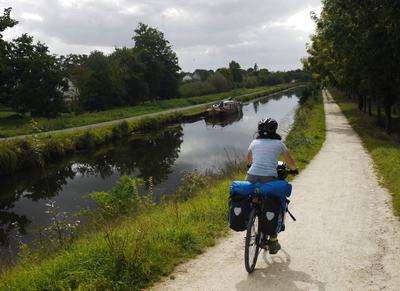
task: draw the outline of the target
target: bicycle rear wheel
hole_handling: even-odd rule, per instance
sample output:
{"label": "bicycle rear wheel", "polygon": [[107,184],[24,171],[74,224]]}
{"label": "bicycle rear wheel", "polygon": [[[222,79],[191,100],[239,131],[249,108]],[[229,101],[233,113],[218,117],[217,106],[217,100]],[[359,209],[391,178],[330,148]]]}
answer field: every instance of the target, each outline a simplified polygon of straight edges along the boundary
{"label": "bicycle rear wheel", "polygon": [[244,258],[246,271],[249,273],[253,272],[256,264],[259,252],[260,246],[260,240],[261,234],[259,231],[259,221],[258,216],[254,207],[250,214],[248,227],[247,228],[245,240],[245,254]]}

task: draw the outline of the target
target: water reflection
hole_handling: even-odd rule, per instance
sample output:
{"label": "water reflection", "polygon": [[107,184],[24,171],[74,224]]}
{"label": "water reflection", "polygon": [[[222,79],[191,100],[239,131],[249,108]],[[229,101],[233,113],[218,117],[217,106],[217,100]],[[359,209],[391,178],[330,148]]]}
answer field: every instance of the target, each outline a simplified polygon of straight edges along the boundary
{"label": "water reflection", "polygon": [[[145,178],[152,177],[155,185],[154,192],[158,198],[175,190],[179,184],[182,171],[214,169],[222,166],[229,157],[243,157],[254,135],[258,121],[265,116],[275,118],[279,123],[279,132],[284,135],[292,123],[298,103],[297,94],[294,92],[289,94],[277,95],[273,98],[263,99],[244,105],[240,114],[229,116],[225,119],[201,120],[172,127],[150,134],[130,137],[101,147],[93,151],[74,156],[44,170],[21,173],[16,177],[1,177],[0,202],[0,245],[6,246],[10,243],[13,250],[16,242],[11,237],[18,231],[25,241],[31,241],[33,229],[49,224],[49,217],[45,214],[46,208],[45,204],[50,199],[55,201],[62,211],[75,212],[83,208],[91,208],[95,206],[93,202],[85,198],[86,194],[93,191],[109,191],[121,175],[130,175]],[[9,249],[0,247],[0,262],[2,256]]]}
{"label": "water reflection", "polygon": [[[17,230],[22,235],[26,233],[26,226],[34,221],[33,225],[40,225],[41,217],[46,218],[44,213],[36,212],[38,202],[42,205],[48,200],[60,194],[71,194],[75,197],[80,197],[90,191],[109,190],[117,178],[114,176],[133,175],[146,179],[152,176],[155,184],[159,183],[166,179],[171,172],[171,167],[177,158],[183,135],[182,126],[175,126],[152,135],[136,136],[129,139],[105,146],[96,151],[75,157],[69,160],[42,171],[34,171],[24,174],[23,180],[13,176],[2,182],[2,188],[0,192],[0,245],[7,246],[10,241],[9,237],[12,232]],[[79,205],[68,203],[58,203],[63,211],[73,211],[82,206],[90,206],[90,202],[84,203],[83,198]],[[73,191],[68,191],[68,186],[74,181],[80,181],[82,187]],[[109,181],[109,187],[99,187],[95,180]],[[92,181],[92,187],[85,187],[84,180]],[[26,215],[31,216],[29,220]]]}
{"label": "water reflection", "polygon": [[208,116],[205,118],[205,122],[207,126],[211,126],[214,127],[218,126],[220,127],[224,127],[233,123],[241,120],[243,116],[243,112],[241,108],[238,112],[227,115],[218,115]]}

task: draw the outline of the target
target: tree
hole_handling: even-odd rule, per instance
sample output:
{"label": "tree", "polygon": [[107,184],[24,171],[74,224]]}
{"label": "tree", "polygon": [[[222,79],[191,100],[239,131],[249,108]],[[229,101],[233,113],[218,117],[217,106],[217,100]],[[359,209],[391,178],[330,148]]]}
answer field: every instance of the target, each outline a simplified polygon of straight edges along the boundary
{"label": "tree", "polygon": [[3,16],[0,16],[0,103],[7,103],[10,97],[10,91],[12,87],[13,80],[13,76],[11,60],[11,55],[10,57],[11,49],[11,44],[3,39],[2,32],[9,28],[13,28],[18,22],[10,17],[11,12],[11,8],[5,8]]}
{"label": "tree", "polygon": [[178,73],[180,69],[178,63],[178,59],[169,42],[164,38],[164,34],[158,30],[141,23],[138,26],[135,30],[135,34],[133,37],[135,44],[134,50],[138,55],[139,60],[144,64],[144,79],[148,83],[149,91],[150,98],[172,98],[178,96],[178,88],[180,79]]}
{"label": "tree", "polygon": [[48,47],[41,43],[33,44],[33,38],[24,33],[22,36],[14,40],[12,44],[11,58],[11,62],[13,66],[13,84],[8,101],[10,106],[17,112],[22,114],[28,112],[33,116],[55,117],[64,107],[63,96],[63,92],[67,87],[61,67],[55,56],[50,55]]}
{"label": "tree", "polygon": [[254,65],[253,72],[256,73],[258,72],[259,68],[256,62]]}
{"label": "tree", "polygon": [[212,70],[196,69],[193,73],[193,75],[198,75],[200,77],[200,81],[204,82],[205,81],[214,73]]}
{"label": "tree", "polygon": [[229,68],[232,78],[233,81],[237,83],[241,83],[243,80],[243,78],[240,65],[236,62],[235,61],[231,61],[229,64]]}
{"label": "tree", "polygon": [[216,92],[222,92],[230,90],[232,87],[232,83],[224,77],[224,75],[219,72],[217,72],[210,77],[209,78],[208,82],[215,88]]}
{"label": "tree", "polygon": [[18,113],[25,113],[30,112],[32,116],[54,117],[64,108],[63,93],[67,85],[64,80],[64,75],[61,69],[61,66],[55,56],[49,54],[48,47],[39,42],[34,45],[32,36],[24,34],[10,42],[3,40],[2,32],[6,29],[15,26],[18,22],[10,17],[11,8],[4,9],[4,14],[0,19],[0,101],[11,107]]}
{"label": "tree", "polygon": [[130,105],[134,105],[147,99],[149,90],[148,85],[144,79],[144,64],[141,63],[134,49],[123,47],[125,48],[117,49],[110,57],[110,76],[114,92],[122,100],[123,104]]}
{"label": "tree", "polygon": [[231,74],[231,71],[227,68],[218,68],[216,71],[216,73],[218,73],[222,75],[229,81],[233,82],[233,78]]}
{"label": "tree", "polygon": [[110,67],[108,58],[101,52],[93,50],[87,58],[83,59],[82,64],[76,66],[71,70],[71,74],[73,77],[80,92],[80,98],[79,103],[83,110],[102,110],[114,106],[121,105],[120,99],[116,97],[113,91],[112,84],[110,77]]}

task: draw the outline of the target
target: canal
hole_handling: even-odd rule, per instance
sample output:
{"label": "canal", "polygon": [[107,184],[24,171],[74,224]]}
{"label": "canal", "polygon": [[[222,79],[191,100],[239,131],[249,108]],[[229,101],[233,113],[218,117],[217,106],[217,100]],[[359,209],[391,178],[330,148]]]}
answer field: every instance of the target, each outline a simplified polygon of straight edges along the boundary
{"label": "canal", "polygon": [[152,177],[155,185],[154,190],[155,199],[172,193],[179,185],[183,172],[197,170],[201,172],[206,170],[215,171],[224,166],[228,159],[243,158],[247,151],[247,147],[255,135],[258,121],[265,117],[275,118],[279,124],[278,132],[285,137],[293,122],[299,99],[299,90],[294,90],[244,104],[242,113],[225,119],[214,120],[200,119],[193,122],[169,126],[160,131],[132,136],[100,147],[92,151],[79,154],[65,159],[43,171],[38,170],[20,173],[11,177],[1,178],[0,201],[0,263],[15,255],[18,244],[22,242],[29,242],[38,235],[36,230],[49,224],[51,218],[46,213],[48,201],[54,201],[60,212],[74,213],[83,209],[92,209],[97,205],[87,197],[87,193],[95,191],[109,191],[122,175],[137,176],[145,179]]}

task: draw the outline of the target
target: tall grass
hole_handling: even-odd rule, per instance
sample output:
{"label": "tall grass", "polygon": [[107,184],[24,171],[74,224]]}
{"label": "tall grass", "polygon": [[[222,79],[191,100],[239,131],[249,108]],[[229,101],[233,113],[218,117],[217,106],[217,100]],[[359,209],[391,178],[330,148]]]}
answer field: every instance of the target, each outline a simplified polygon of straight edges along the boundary
{"label": "tall grass", "polygon": [[394,213],[399,216],[400,214],[400,137],[399,139],[400,132],[393,132],[392,135],[388,135],[383,129],[378,126],[375,119],[359,111],[356,103],[349,101],[340,91],[333,89],[329,90],[349,122],[361,138],[364,146],[368,151],[373,159],[375,168],[380,178],[380,182],[391,192],[393,199],[393,203]]}
{"label": "tall grass", "polygon": [[[25,248],[15,266],[3,272],[0,276],[0,290],[67,290],[71,289],[94,290],[139,290],[147,287],[164,275],[168,275],[175,266],[203,252],[206,248],[215,244],[216,239],[228,233],[227,220],[227,203],[230,180],[243,179],[245,172],[243,162],[231,161],[224,171],[217,175],[205,177],[195,173],[188,174],[176,194],[157,205],[143,202],[143,198],[138,198],[135,179],[124,177],[112,192],[92,194],[100,205],[100,212],[93,214],[98,223],[93,227],[88,226],[81,231],[80,238],[67,249],[61,249],[52,253],[38,254]],[[319,150],[324,140],[324,116],[321,96],[307,100],[297,113],[294,127],[287,137],[287,145],[292,148],[301,168],[305,166]]]}

